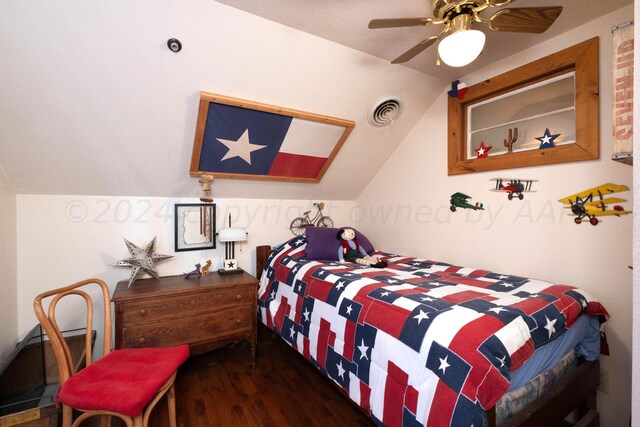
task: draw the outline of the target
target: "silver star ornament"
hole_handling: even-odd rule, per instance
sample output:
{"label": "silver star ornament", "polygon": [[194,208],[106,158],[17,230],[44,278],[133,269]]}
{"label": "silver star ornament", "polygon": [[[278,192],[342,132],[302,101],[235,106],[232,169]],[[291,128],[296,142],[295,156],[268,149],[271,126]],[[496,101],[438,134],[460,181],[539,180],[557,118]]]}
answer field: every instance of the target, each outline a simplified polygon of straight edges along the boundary
{"label": "silver star ornament", "polygon": [[136,280],[141,277],[146,273],[157,279],[159,278],[155,264],[173,257],[174,256],[154,253],[156,237],[154,237],[144,248],[144,249],[137,246],[124,238],[126,246],[132,256],[130,257],[112,264],[112,266],[125,267],[131,267],[132,269],[128,287]]}

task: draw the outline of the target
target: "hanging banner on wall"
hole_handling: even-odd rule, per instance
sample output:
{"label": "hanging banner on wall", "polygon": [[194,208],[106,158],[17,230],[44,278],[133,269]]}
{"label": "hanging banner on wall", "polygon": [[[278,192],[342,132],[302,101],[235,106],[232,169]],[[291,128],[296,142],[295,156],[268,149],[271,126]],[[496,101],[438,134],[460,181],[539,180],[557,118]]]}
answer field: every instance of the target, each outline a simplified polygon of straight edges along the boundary
{"label": "hanging banner on wall", "polygon": [[613,131],[614,140],[613,159],[631,163],[633,147],[633,91],[634,69],[634,30],[633,21],[612,27],[613,41]]}

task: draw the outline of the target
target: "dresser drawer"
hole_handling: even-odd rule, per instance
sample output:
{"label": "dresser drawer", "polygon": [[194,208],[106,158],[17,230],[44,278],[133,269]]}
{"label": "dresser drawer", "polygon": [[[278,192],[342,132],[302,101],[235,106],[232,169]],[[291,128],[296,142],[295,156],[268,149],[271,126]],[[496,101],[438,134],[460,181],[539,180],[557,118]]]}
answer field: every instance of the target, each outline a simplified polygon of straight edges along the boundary
{"label": "dresser drawer", "polygon": [[251,307],[242,307],[205,315],[187,317],[148,324],[134,325],[126,325],[123,330],[122,347],[155,347],[176,345],[185,343],[189,344],[204,341],[210,341],[235,334],[241,339],[247,339],[250,335],[253,323],[252,317],[256,315]]}
{"label": "dresser drawer", "polygon": [[254,287],[245,286],[241,287],[219,289],[212,291],[193,293],[180,296],[164,297],[139,301],[124,302],[123,321],[125,325],[138,324],[166,320],[178,317],[206,315],[214,311],[230,307],[246,306],[253,305]]}

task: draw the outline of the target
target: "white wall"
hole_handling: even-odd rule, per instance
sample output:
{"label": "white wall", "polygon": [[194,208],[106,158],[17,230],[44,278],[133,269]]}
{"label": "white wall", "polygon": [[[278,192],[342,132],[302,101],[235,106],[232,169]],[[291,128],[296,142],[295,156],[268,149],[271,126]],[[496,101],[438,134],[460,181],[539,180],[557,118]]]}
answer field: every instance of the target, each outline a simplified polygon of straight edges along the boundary
{"label": "white wall", "polygon": [[[4,0],[0,25],[0,57],[6,66],[0,67],[0,98],[13,101],[0,104],[0,158],[11,159],[3,165],[18,194],[79,194],[90,195],[180,197],[198,195],[196,180],[188,174],[193,145],[200,90],[355,121],[357,125],[319,184],[246,180],[217,180],[215,189],[220,197],[305,199],[311,190],[316,197],[353,200],[434,100],[432,94],[441,91],[446,82],[405,67],[394,66],[387,61],[210,0],[113,0],[107,2],[90,1]],[[401,93],[406,100],[406,109],[392,128],[373,128],[365,118],[374,101],[391,93]],[[172,36],[182,40],[183,50],[173,54],[165,44]],[[363,162],[352,162],[358,156]]]}
{"label": "white wall", "polygon": [[[394,153],[357,200],[353,216],[360,229],[378,242],[378,247],[393,252],[543,279],[581,287],[599,298],[613,315],[607,325],[607,334],[612,356],[602,358],[602,366],[610,372],[610,393],[598,395],[602,426],[609,427],[628,425],[631,405],[631,355],[632,271],[628,268],[632,263],[631,240],[632,216],[609,217],[596,227],[587,224],[575,225],[557,199],[608,182],[632,186],[632,168],[610,160],[612,139],[611,26],[630,20],[633,13],[633,6],[628,6],[557,38],[530,49],[463,79],[468,84],[473,84],[597,35],[600,36],[600,56],[601,160],[594,161],[447,177],[447,94],[443,93]],[[535,193],[527,193],[523,201],[508,201],[505,193],[488,191],[494,184],[489,179],[499,176],[540,180],[534,184]],[[455,213],[449,212],[448,198],[458,190],[485,204],[485,211],[460,210]],[[631,191],[619,195],[630,200],[625,206],[632,208]]]}
{"label": "white wall", "polygon": [[[225,247],[217,241],[216,250],[200,251],[174,252],[174,203],[199,203],[196,199],[77,196],[17,195],[18,231],[18,329],[22,335],[37,322],[32,309],[32,300],[39,292],[96,276],[107,282],[112,291],[120,280],[128,280],[131,269],[114,267],[108,265],[129,256],[123,238],[143,247],[155,236],[157,253],[175,255],[171,259],[157,264],[159,276],[176,275],[193,270],[195,263],[204,263],[208,258],[213,261],[212,268],[220,269]],[[292,219],[309,209],[316,213],[311,200],[216,199],[217,229],[226,226],[230,212],[233,226],[246,227],[249,241],[236,245],[236,257],[241,268],[255,274],[255,246],[265,244],[279,244],[293,237],[288,227]],[[345,225],[354,202],[325,201],[324,214],[331,216],[337,226]],[[71,310],[60,317],[61,328],[77,326],[83,319]]]}
{"label": "white wall", "polygon": [[16,195],[0,164],[0,293],[2,297],[0,301],[0,364],[4,361],[19,339],[18,336],[16,303],[17,299],[16,266]]}
{"label": "white wall", "polygon": [[[632,376],[633,380],[632,387],[632,420],[635,427],[640,426],[640,293],[637,289],[640,283],[640,218],[636,215],[633,222],[633,259],[634,263],[633,286],[634,290],[633,295],[633,368]],[[637,123],[640,116],[640,71],[640,43],[636,42],[640,39],[640,0],[634,0],[634,20],[635,24],[634,29],[634,40],[636,41],[634,45],[634,112],[635,122]],[[640,189],[640,163],[636,159],[633,169],[634,193],[639,195]],[[634,149],[635,153],[640,153],[640,133],[637,128],[634,134]],[[634,210],[640,213],[640,198],[636,197],[634,201]]]}

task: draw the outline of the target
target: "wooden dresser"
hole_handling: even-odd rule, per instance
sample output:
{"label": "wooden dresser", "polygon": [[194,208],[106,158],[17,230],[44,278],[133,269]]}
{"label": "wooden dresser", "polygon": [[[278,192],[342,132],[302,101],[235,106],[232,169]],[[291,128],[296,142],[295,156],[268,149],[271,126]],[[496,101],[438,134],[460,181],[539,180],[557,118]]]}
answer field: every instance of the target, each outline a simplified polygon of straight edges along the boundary
{"label": "wooden dresser", "polygon": [[232,342],[249,341],[251,345],[252,361],[255,366],[258,280],[247,273],[228,275],[222,275],[214,272],[200,278],[185,279],[183,275],[163,277],[159,279],[139,279],[128,288],[128,281],[122,281],[118,283],[112,299],[115,305],[115,348],[172,346],[186,343],[190,345],[191,355],[198,354],[215,349]]}

